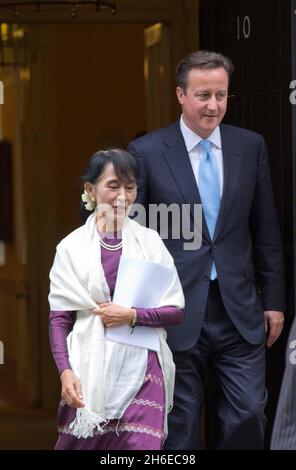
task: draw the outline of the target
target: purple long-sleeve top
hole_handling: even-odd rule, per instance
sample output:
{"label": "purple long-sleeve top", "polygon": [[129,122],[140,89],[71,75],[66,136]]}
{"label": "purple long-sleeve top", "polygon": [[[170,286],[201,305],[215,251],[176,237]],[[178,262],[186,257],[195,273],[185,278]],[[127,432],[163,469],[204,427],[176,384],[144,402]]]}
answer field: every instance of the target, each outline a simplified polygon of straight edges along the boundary
{"label": "purple long-sleeve top", "polygon": [[[76,319],[76,311],[51,311],[49,317],[49,332],[51,348],[56,365],[60,374],[66,369],[71,369],[68,353],[66,338],[72,329]],[[181,323],[183,320],[183,311],[172,306],[166,306],[157,308],[137,308],[137,319],[136,326],[164,327]],[[111,298],[113,297],[119,263],[122,250],[111,251],[101,248],[101,260],[107,282],[109,286]],[[109,244],[115,244],[120,240],[116,238],[111,239],[104,237]]]}

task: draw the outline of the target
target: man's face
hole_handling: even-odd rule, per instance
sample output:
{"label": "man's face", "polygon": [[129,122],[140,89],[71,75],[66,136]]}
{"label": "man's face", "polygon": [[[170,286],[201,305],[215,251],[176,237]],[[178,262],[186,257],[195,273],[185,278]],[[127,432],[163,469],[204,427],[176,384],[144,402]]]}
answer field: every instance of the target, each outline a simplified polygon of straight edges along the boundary
{"label": "man's face", "polygon": [[179,102],[182,106],[184,122],[191,130],[203,138],[207,138],[220,123],[224,117],[227,107],[228,79],[228,75],[223,67],[211,69],[192,69],[187,76],[187,86],[186,91],[178,86],[176,91]]}

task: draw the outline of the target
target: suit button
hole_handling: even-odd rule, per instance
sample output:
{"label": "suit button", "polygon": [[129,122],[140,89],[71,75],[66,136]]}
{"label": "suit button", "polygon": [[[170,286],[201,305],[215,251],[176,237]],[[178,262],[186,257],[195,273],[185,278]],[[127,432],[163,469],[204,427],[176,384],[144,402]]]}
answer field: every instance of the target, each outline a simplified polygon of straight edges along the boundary
{"label": "suit button", "polygon": [[212,247],[212,249],[216,249],[216,244],[213,244]]}
{"label": "suit button", "polygon": [[210,276],[208,275],[204,275],[204,279],[205,281],[209,281],[210,280]]}

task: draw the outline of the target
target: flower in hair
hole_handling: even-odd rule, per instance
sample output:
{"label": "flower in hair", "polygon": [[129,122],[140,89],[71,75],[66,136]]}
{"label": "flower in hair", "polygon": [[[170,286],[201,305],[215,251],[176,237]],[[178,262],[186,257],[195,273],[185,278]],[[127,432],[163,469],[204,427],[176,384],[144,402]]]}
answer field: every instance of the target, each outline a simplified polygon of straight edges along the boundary
{"label": "flower in hair", "polygon": [[85,209],[89,211],[93,211],[96,205],[96,201],[92,199],[92,198],[88,192],[86,191],[84,191],[84,192],[81,196],[82,201],[85,203]]}

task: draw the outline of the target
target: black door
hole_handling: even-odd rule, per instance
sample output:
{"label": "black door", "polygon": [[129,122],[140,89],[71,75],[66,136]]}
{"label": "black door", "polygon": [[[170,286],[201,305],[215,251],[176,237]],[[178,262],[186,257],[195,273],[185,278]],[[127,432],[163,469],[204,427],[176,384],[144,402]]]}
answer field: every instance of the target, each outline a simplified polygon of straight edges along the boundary
{"label": "black door", "polygon": [[[295,156],[295,141],[292,114],[296,114],[290,101],[292,74],[292,40],[295,35],[295,0],[201,0],[200,48],[219,51],[229,56],[235,64],[235,69],[230,86],[229,108],[223,121],[251,129],[263,135],[266,139],[270,155],[270,162],[275,195],[275,200],[279,215],[284,245],[286,266],[287,284],[288,316],[284,333],[273,348],[267,352],[267,385],[269,392],[269,400],[266,411],[269,420],[266,445],[268,446],[284,365],[286,339],[288,330],[294,311],[293,248],[293,153]],[[212,440],[211,432],[207,436]]]}
{"label": "black door", "polygon": [[236,65],[232,78],[229,93],[230,97],[229,99],[227,113],[223,122],[235,123],[239,126],[244,126],[243,115],[243,108],[242,95],[241,91],[242,87],[244,73],[243,64],[241,58],[243,54],[243,42],[240,40],[242,33],[239,21],[242,15],[243,9],[243,4],[242,0],[221,0],[217,1],[213,0],[205,1],[201,1],[200,19],[201,49],[215,50],[229,56]]}

